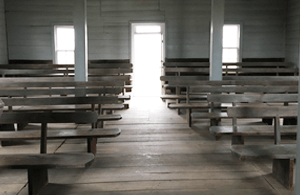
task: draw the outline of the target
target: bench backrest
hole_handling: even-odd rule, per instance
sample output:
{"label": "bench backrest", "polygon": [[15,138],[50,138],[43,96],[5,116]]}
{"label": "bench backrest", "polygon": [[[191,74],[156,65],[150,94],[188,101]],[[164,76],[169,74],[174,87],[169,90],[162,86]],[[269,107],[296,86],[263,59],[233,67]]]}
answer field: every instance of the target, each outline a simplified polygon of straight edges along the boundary
{"label": "bench backrest", "polygon": [[[240,62],[238,63],[223,63],[222,70],[224,76],[231,75],[253,75],[251,76],[258,75],[276,75],[274,76],[283,75],[287,76],[290,75],[298,75],[299,70],[292,63],[286,62]],[[209,66],[210,66],[208,62],[165,62],[163,68],[165,75],[174,75],[179,76],[192,75],[196,75],[209,74]]]}
{"label": "bench backrest", "polygon": [[178,79],[180,80],[169,81],[169,84],[172,85],[180,86],[184,87],[188,86],[195,87],[201,87],[207,85],[213,86],[232,85],[259,85],[263,86],[268,85],[273,85],[277,86],[288,85],[288,86],[293,85],[298,85],[298,80],[293,77],[289,77],[290,79],[287,78],[286,80],[266,80],[268,79],[262,80],[230,80],[214,81],[210,81],[206,80],[204,81],[182,80]]}
{"label": "bench backrest", "polygon": [[[250,81],[254,80],[259,81],[277,81],[281,80],[284,81],[295,81],[299,80],[298,76],[223,76],[223,80],[233,80]],[[196,84],[200,81],[208,81],[210,77],[206,76],[161,76],[161,81],[166,81],[173,82],[174,85],[176,81],[178,85],[182,84],[185,82],[190,82],[191,85]]]}
{"label": "bench backrest", "polygon": [[4,102],[5,106],[41,106],[62,105],[75,105],[79,104],[80,105],[87,104],[91,105],[98,104],[113,104],[118,102],[118,98],[117,96],[109,97],[105,97],[99,96],[101,97],[55,97],[35,98],[2,98],[3,103]]}
{"label": "bench backrest", "polygon": [[[53,77],[53,76],[57,77],[66,76],[74,76],[75,70],[74,64],[18,64],[8,64],[4,65],[0,65],[0,74],[2,77],[11,76],[24,77],[28,76],[33,77]],[[102,63],[98,64],[88,64],[88,72],[89,76],[99,76],[118,75],[118,76],[127,74],[128,73],[132,73],[132,64],[128,63]]]}
{"label": "bench backrest", "polygon": [[298,106],[242,106],[240,107],[231,107],[227,109],[227,113],[229,117],[242,118],[252,118],[277,117],[296,117],[298,113],[297,110],[298,110]]}
{"label": "bench backrest", "polygon": [[298,102],[298,94],[265,94],[261,95],[257,94],[239,94],[229,95],[223,94],[219,95],[215,94],[210,94],[212,95],[208,95],[207,100],[210,102],[229,103],[249,102],[264,103],[264,102],[273,103],[296,102]]}
{"label": "bench backrest", "polygon": [[54,113],[26,112],[4,112],[0,118],[0,124],[4,124],[23,123],[89,123],[87,124],[92,123],[90,124],[97,122],[98,114],[95,112],[64,112]]}
{"label": "bench backrest", "polygon": [[124,83],[121,81],[100,81],[98,82],[0,82],[0,96],[5,97],[9,96],[14,97],[27,96],[50,95],[79,95],[83,96],[88,95],[95,94],[99,95],[104,94],[110,94],[117,95],[121,93],[124,87],[123,88]]}
{"label": "bench backrest", "polygon": [[298,91],[298,87],[297,85],[293,86],[287,85],[280,86],[268,85],[260,85],[262,86],[256,85],[245,85],[247,86],[239,85],[217,86],[214,86],[206,85],[204,86],[191,86],[189,90],[190,94],[197,93],[247,93],[293,93],[297,93]]}

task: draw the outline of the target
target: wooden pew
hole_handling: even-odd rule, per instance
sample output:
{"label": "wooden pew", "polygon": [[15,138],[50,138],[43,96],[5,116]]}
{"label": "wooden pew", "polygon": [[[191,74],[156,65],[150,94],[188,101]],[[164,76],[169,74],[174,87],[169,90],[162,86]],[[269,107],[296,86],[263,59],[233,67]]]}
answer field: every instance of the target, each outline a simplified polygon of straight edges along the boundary
{"label": "wooden pew", "polygon": [[[32,79],[29,83],[29,79],[20,78],[16,79],[10,79],[8,80],[4,79],[0,79],[3,82],[0,82],[0,97],[19,97],[42,96],[62,96],[60,95],[69,96],[81,95],[98,96],[102,96],[100,95],[109,96],[115,96],[121,93],[123,89],[123,81],[105,81],[85,82],[63,81],[59,82],[55,81],[33,80]],[[102,110],[119,110],[124,108],[123,104],[119,104],[116,101],[113,105],[107,104],[102,106],[97,105],[95,108],[99,110],[99,114],[103,113]],[[78,106],[76,109],[84,109],[89,108],[85,106]],[[70,109],[74,109],[76,108],[68,108]]]}
{"label": "wooden pew", "polygon": [[[48,169],[59,168],[83,168],[89,166],[92,162],[94,158],[94,154],[26,154],[18,155],[13,154],[9,155],[0,155],[0,168],[19,169],[27,169],[28,181],[28,195],[38,195],[45,186],[48,185]],[[37,122],[42,123],[41,131],[40,133],[32,132],[26,132],[25,139],[41,139],[41,153],[46,153],[47,143],[47,122],[63,122],[67,121],[86,122],[95,122],[97,119],[97,114],[93,112],[58,113],[17,113],[5,112],[0,118],[0,123],[15,122],[27,120],[27,122]],[[116,136],[121,133],[119,129],[115,130],[93,129],[88,131],[84,130],[73,130],[70,132],[65,130],[61,131],[51,131],[50,136],[52,138],[74,138],[87,137],[93,140],[97,137],[109,137]],[[24,134],[20,136],[20,132],[0,132],[1,139],[24,139]],[[88,145],[96,144],[96,141],[90,141]],[[90,148],[92,152],[95,152],[94,146]],[[1,111],[4,105],[1,100]]]}
{"label": "wooden pew", "polygon": [[89,166],[93,162],[94,158],[94,154],[29,154],[19,155],[14,154],[10,155],[0,155],[0,169],[26,169],[28,177],[28,195],[39,195],[43,188],[47,186],[49,181],[48,176],[48,169],[63,168],[84,168]]}
{"label": "wooden pew", "polygon": [[[97,127],[96,123],[102,120],[102,116],[93,111],[96,104],[108,103],[112,103],[117,101],[117,97],[113,98],[114,97],[46,97],[42,98],[2,98],[2,100],[7,107],[10,107],[9,111],[3,113],[0,119],[0,124],[27,123],[42,123],[41,129],[42,131],[41,136],[44,138],[41,143],[41,153],[46,153],[47,137],[47,123],[90,123],[93,128]],[[88,129],[86,133],[85,137],[83,136],[84,134],[74,130],[74,137],[70,133],[70,138],[78,138],[88,138],[88,152],[96,153],[96,143],[97,137],[108,136],[102,133],[102,129],[91,130],[101,134],[95,135]],[[57,106],[59,105],[67,106],[70,105],[90,105],[90,110],[93,112],[78,112],[67,110],[66,111],[62,110],[57,111],[51,110],[51,106]],[[28,131],[29,132],[20,132],[20,135],[25,139],[35,139],[40,135],[32,135],[32,132]],[[117,136],[121,133],[119,129],[114,129],[107,131],[112,133],[112,136]],[[46,112],[42,109],[42,111],[38,111],[40,106],[49,106]],[[54,135],[64,131],[61,131],[54,133],[53,138],[58,138]],[[21,107],[14,111],[14,106]],[[11,139],[17,138],[13,136],[7,138]],[[26,112],[22,112],[22,108],[26,110]],[[62,139],[65,139],[65,136],[61,135]],[[19,132],[9,132],[13,134]],[[92,139],[91,136],[94,136]],[[43,131],[45,134],[44,136]],[[0,139],[1,141],[1,134]]]}
{"label": "wooden pew", "polygon": [[[226,113],[209,113],[205,112],[199,113],[191,113],[191,109],[202,108],[211,109],[211,105],[212,106],[223,109],[224,110],[227,106],[219,104],[222,103],[233,103],[231,102],[220,102],[216,105],[213,105],[215,101],[197,101],[192,101],[196,99],[190,97],[201,97],[205,98],[208,94],[215,93],[219,94],[222,93],[243,93],[247,92],[258,93],[294,93],[298,91],[298,81],[277,81],[267,80],[263,81],[257,80],[252,81],[242,80],[226,80],[224,81],[197,81],[196,86],[194,82],[192,83],[187,82],[178,86],[186,88],[185,103],[180,103],[170,104],[168,108],[178,109],[182,108],[187,110],[187,119],[189,126],[191,126],[192,118],[207,118],[211,119],[216,118],[227,118]],[[217,125],[216,123],[211,125]]]}
{"label": "wooden pew", "polygon": [[[4,77],[48,77],[69,77],[73,78],[75,69],[73,64],[7,64],[5,65],[0,65],[0,74]],[[130,86],[131,82],[132,64],[128,63],[100,63],[94,64],[90,63],[88,69],[89,81],[107,81],[109,80],[114,81],[118,80],[123,82],[123,96],[119,97],[123,101],[131,98],[130,96],[125,94],[126,91],[131,91],[132,86]]]}
{"label": "wooden pew", "polygon": [[[248,77],[257,76],[297,76],[299,71],[292,63],[286,62],[240,62],[238,63],[223,63],[222,67],[224,80],[233,80],[235,76],[244,76]],[[192,80],[209,80],[209,62],[165,62],[162,71],[162,75],[163,91],[166,91],[166,89],[173,89],[177,87],[172,85],[167,82],[175,79],[177,80],[179,79],[171,77],[186,77],[182,79],[183,81]],[[246,79],[244,78],[238,78],[241,79]]]}
{"label": "wooden pew", "polygon": [[[273,104],[278,105],[278,103],[283,106],[285,102],[292,103],[298,103],[298,94],[266,94],[262,95],[256,94],[255,95],[251,94],[244,94],[226,95],[222,95],[208,95],[208,101],[227,103],[232,103],[234,107],[239,103],[245,102],[241,105],[248,108],[256,107],[258,111],[260,107],[264,108],[266,107],[264,103],[268,103],[267,105]],[[272,129],[269,125],[265,126],[256,126],[244,127],[237,126],[236,118],[233,118],[233,126],[210,126],[210,133],[217,137],[221,136],[223,134],[232,134],[232,144],[243,144],[244,142],[243,136],[251,136],[256,135],[260,136],[265,135],[272,135]],[[292,126],[286,126],[282,128],[283,134],[286,135],[296,135],[296,125]],[[201,117],[201,113],[192,114],[192,117]],[[274,125],[278,124],[279,121],[274,121]],[[252,117],[255,118],[265,118],[263,117]],[[222,118],[226,117],[226,113],[224,113],[225,116]],[[280,143],[280,140],[275,141]],[[230,118],[229,114],[227,117]],[[259,116],[259,114],[256,115]]]}
{"label": "wooden pew", "polygon": [[223,66],[223,74],[224,76],[231,75],[243,75],[262,76],[260,75],[278,76],[282,75],[289,76],[297,76],[299,71],[299,69],[292,64],[294,63],[286,62],[241,62],[237,63],[224,63]]}
{"label": "wooden pew", "polygon": [[[232,75],[230,76],[247,75],[257,76],[266,75],[273,76],[286,75],[293,76],[291,75],[297,76],[299,69],[292,64],[294,63],[286,62],[239,62],[237,63],[223,63],[222,68],[223,76],[227,76]],[[209,75],[209,66],[210,66],[208,62],[165,62],[163,68],[164,76],[189,76],[193,75],[196,76],[205,75]]]}
{"label": "wooden pew", "polygon": [[238,118],[249,118],[266,117],[270,117],[274,118],[275,122],[274,129],[275,145],[235,145],[231,147],[232,153],[240,159],[243,160],[257,158],[269,158],[273,159],[273,165],[272,170],[274,177],[288,189],[292,190],[294,186],[294,173],[296,154],[296,144],[280,144],[281,131],[281,127],[283,127],[279,125],[279,118],[284,117],[296,117],[298,113],[298,106],[279,106],[252,107],[246,106],[248,107],[236,107],[228,108],[228,116]]}

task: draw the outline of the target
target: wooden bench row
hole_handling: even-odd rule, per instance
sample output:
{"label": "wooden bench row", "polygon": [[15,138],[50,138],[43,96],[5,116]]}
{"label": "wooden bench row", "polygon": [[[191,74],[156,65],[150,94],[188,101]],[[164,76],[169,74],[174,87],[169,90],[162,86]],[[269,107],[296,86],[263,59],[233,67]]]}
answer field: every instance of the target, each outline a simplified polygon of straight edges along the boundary
{"label": "wooden bench row", "polygon": [[[286,75],[298,75],[298,68],[291,63],[287,62],[241,62],[237,63],[223,63],[222,71],[224,76],[233,75],[250,75],[254,76],[265,75],[273,76]],[[210,66],[208,62],[165,62],[163,67],[163,71],[164,75],[169,76],[178,76],[199,75],[209,75],[209,66]]]}
{"label": "wooden bench row", "polygon": [[[25,77],[30,76],[40,77],[49,76],[59,77],[62,76],[74,76],[75,69],[74,64],[2,64],[0,67],[0,73],[2,77],[13,76]],[[132,64],[128,63],[102,63],[98,64],[88,64],[88,72],[89,76],[95,76],[124,75],[132,73]]]}
{"label": "wooden bench row", "polygon": [[[117,137],[122,131],[118,128],[108,129],[98,128],[98,123],[107,120],[119,120],[122,116],[115,115],[114,117],[106,115],[101,115],[103,104],[116,104],[119,100],[115,93],[119,93],[122,88],[107,86],[110,82],[105,81],[101,82],[14,82],[5,81],[7,82],[0,82],[0,88],[2,99],[5,105],[3,113],[0,119],[0,124],[14,124],[41,123],[41,131],[34,130],[18,131],[0,131],[0,141],[7,141],[24,139],[35,140],[41,139],[40,150],[41,154],[31,155],[9,155],[1,156],[0,164],[0,168],[12,168],[27,169],[28,173],[28,189],[30,195],[37,195],[48,182],[48,169],[53,168],[64,168],[83,167],[88,166],[93,160],[96,153],[97,138]],[[92,154],[47,154],[47,139],[87,139],[87,151]],[[91,124],[91,127],[78,129],[59,129],[48,131],[47,127],[49,123],[66,123]]]}
{"label": "wooden bench row", "polygon": [[[210,98],[207,102],[207,98],[209,94],[234,93],[232,94],[239,93],[272,94],[298,93],[298,81],[256,81],[258,80],[250,81],[246,81],[234,80],[232,81],[200,81],[195,85],[188,86],[190,85],[183,86],[186,88],[186,92],[185,99],[183,94],[173,98],[177,98],[177,102],[178,103],[170,103],[167,107],[174,109],[186,109],[188,125],[191,126],[192,118],[206,118],[210,119],[218,117],[221,118],[227,118],[226,113],[208,113],[208,111],[212,106],[218,109],[222,109],[226,111],[227,106],[228,108],[228,103],[233,103],[229,101],[215,101],[211,100],[212,95],[209,95]],[[200,113],[195,113],[191,114],[194,109],[201,109],[204,111]],[[181,95],[182,101],[178,101],[179,99]],[[240,102],[245,102],[246,100],[242,100]],[[166,96],[162,96],[163,100]],[[263,96],[266,98],[268,96]]]}

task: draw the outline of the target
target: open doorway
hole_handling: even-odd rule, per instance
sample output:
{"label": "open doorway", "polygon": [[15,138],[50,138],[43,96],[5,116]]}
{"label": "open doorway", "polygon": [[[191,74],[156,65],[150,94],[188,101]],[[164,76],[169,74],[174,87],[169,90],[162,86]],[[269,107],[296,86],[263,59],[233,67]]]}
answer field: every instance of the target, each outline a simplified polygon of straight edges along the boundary
{"label": "open doorway", "polygon": [[142,97],[161,96],[161,81],[160,81],[162,62],[163,64],[165,53],[164,43],[165,37],[165,23],[131,23],[131,61],[133,64],[133,96],[138,97]]}

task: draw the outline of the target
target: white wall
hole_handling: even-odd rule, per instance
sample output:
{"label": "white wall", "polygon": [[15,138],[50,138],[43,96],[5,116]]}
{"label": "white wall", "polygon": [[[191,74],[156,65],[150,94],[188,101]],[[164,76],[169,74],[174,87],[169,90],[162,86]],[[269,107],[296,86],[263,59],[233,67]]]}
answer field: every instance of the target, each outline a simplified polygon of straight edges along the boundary
{"label": "white wall", "polygon": [[[166,54],[167,58],[209,58],[209,43],[211,0],[88,0],[89,60],[104,59],[130,59],[129,45],[130,47],[129,24],[130,21],[166,21],[166,37],[167,49]],[[72,0],[6,0],[6,6],[9,37],[8,35],[10,59],[52,60],[52,25],[59,23],[72,23]],[[226,0],[225,21],[237,21],[243,23],[244,28],[243,51],[243,58],[283,58],[285,55],[285,36],[284,32],[285,20],[285,0],[249,0],[245,1],[237,0]]]}
{"label": "white wall", "polygon": [[299,65],[300,58],[299,56],[299,52],[300,26],[300,4],[299,0],[289,0],[288,3],[287,25],[286,47],[286,61],[295,63],[295,66]]}
{"label": "white wall", "polygon": [[6,28],[5,17],[4,4],[4,0],[0,0],[0,64],[7,64],[8,62],[7,49],[7,45]]}

